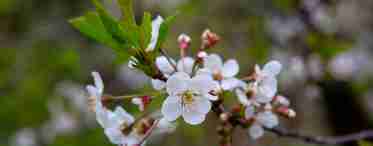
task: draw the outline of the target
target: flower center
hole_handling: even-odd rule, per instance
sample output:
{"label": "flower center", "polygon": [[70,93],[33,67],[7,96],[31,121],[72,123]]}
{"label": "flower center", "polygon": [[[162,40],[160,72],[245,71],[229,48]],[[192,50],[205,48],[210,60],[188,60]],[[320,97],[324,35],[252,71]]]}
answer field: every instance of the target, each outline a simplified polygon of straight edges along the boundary
{"label": "flower center", "polygon": [[219,81],[223,80],[224,77],[223,77],[222,73],[218,71],[214,71],[213,78],[215,80]]}
{"label": "flower center", "polygon": [[190,91],[186,91],[182,96],[182,100],[184,104],[189,104],[193,103],[195,99],[194,100],[195,93],[194,93]]}

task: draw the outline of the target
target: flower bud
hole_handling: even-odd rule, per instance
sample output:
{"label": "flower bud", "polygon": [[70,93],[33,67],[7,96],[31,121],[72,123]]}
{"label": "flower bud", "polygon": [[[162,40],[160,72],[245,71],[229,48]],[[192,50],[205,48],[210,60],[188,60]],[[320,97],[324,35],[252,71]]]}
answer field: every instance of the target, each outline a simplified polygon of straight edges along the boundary
{"label": "flower bud", "polygon": [[212,47],[218,43],[220,39],[220,38],[217,34],[212,32],[208,29],[206,29],[203,33],[201,39],[202,37],[202,49],[207,49]]}
{"label": "flower bud", "polygon": [[141,97],[136,97],[132,98],[132,103],[138,105],[140,110],[140,111],[144,111],[147,105],[149,105],[151,101],[151,97],[149,96],[143,96]]}
{"label": "flower bud", "polygon": [[276,96],[275,96],[273,101],[275,102],[273,103],[279,104],[279,105],[288,107],[290,105],[290,101],[285,97],[280,95]]}
{"label": "flower bud", "polygon": [[237,104],[232,107],[232,112],[236,113],[240,113],[241,111],[241,105],[239,104]]}
{"label": "flower bud", "polygon": [[225,122],[229,120],[230,115],[227,113],[221,113],[223,114],[219,114],[221,115],[219,116],[222,121]]}
{"label": "flower bud", "polygon": [[267,103],[264,107],[264,109],[268,111],[272,110],[272,105],[268,103],[268,105]]}
{"label": "flower bud", "polygon": [[191,42],[191,38],[187,35],[185,34],[181,34],[181,36],[180,34],[178,38],[179,48],[181,49],[185,49],[189,48]]}
{"label": "flower bud", "polygon": [[208,56],[207,52],[203,51],[199,51],[197,55],[198,58],[201,59],[202,59]]}
{"label": "flower bud", "polygon": [[294,118],[296,116],[296,112],[292,109],[290,109],[287,107],[280,107],[276,109],[276,113],[277,112],[280,114],[289,118]]}
{"label": "flower bud", "polygon": [[296,117],[296,113],[293,109],[289,109],[288,112],[289,117],[292,118]]}

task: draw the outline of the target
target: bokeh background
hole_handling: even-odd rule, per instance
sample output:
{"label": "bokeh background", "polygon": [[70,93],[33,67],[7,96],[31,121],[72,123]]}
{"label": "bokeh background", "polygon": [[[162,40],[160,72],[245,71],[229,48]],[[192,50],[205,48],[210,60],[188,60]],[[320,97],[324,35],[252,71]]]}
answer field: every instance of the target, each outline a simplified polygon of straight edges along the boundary
{"label": "bokeh background", "polygon": [[[341,135],[365,129],[372,128],[373,94],[373,40],[373,1],[368,0],[195,0],[135,0],[136,19],[140,20],[144,11],[167,16],[180,12],[167,40],[167,50],[173,56],[178,57],[177,36],[181,33],[188,33],[192,38],[192,54],[198,48],[201,34],[206,27],[222,36],[222,42],[211,51],[223,54],[225,58],[237,58],[240,63],[240,76],[248,75],[256,64],[261,64],[274,59],[281,61],[284,65],[284,69],[280,76],[280,92],[291,99],[292,105],[297,112],[297,117],[292,120],[282,119],[281,126],[310,135]],[[150,88],[149,79],[137,71],[128,69],[125,62],[119,63],[115,61],[115,55],[111,50],[83,36],[68,23],[69,19],[80,16],[94,7],[89,0],[0,0],[0,146],[81,146],[85,145],[96,146],[111,145],[95,121],[94,115],[88,111],[85,85],[92,82],[90,71],[99,71],[103,76],[108,94],[119,95],[141,92]],[[149,145],[180,146],[194,146],[217,145],[215,129],[216,119],[212,114],[201,126],[193,127],[180,122],[176,132],[149,143]],[[269,133],[262,139],[255,141],[251,140],[243,129],[237,129],[234,138],[234,145],[292,146],[309,145],[295,140],[277,137]],[[115,1],[106,0],[105,4],[115,16],[120,16]],[[356,145],[369,146],[370,142],[360,142],[347,145]]]}

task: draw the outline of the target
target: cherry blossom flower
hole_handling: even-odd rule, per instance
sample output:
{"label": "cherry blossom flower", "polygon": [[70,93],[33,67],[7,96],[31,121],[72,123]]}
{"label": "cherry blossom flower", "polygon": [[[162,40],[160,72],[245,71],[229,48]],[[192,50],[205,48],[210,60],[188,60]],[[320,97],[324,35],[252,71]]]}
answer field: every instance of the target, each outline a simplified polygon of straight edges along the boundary
{"label": "cherry blossom flower", "polygon": [[245,110],[245,118],[254,120],[253,124],[251,126],[248,130],[250,136],[254,139],[260,138],[264,134],[264,130],[263,127],[269,128],[273,128],[279,124],[279,120],[277,116],[271,111],[271,107],[272,108],[270,104],[266,104],[264,108],[264,111],[261,111],[259,112],[255,110],[259,109],[259,108],[255,106],[247,106]]}
{"label": "cherry blossom flower", "polygon": [[159,31],[160,27],[164,20],[161,16],[157,16],[155,20],[152,21],[152,25],[151,40],[149,44],[148,45],[147,49],[144,51],[148,52],[153,51],[155,49],[158,39]]}
{"label": "cherry blossom flower", "polygon": [[207,113],[211,110],[211,100],[217,100],[217,96],[211,95],[210,92],[216,89],[217,84],[210,76],[202,75],[198,75],[192,78],[188,74],[184,72],[177,72],[168,78],[166,88],[169,95],[162,105],[161,111],[165,119],[169,121],[173,121],[182,116],[185,121],[190,124],[194,125],[199,124],[203,122]]}
{"label": "cherry blossom flower", "polygon": [[[189,57],[184,57],[180,59],[177,63],[177,65],[175,62],[175,61],[171,59],[170,61],[164,56],[160,56],[156,58],[156,64],[159,70],[167,77],[176,72],[175,67],[171,64],[175,64],[178,72],[184,72],[190,75],[192,73],[193,67],[195,61],[193,58]],[[159,90],[165,89],[166,86],[166,82],[156,79],[152,79],[152,84],[154,89]]]}
{"label": "cherry blossom flower", "polygon": [[204,58],[204,68],[198,70],[197,74],[206,74],[211,75],[214,79],[215,80],[219,81],[220,83],[221,88],[225,90],[230,90],[238,86],[239,80],[234,77],[238,74],[239,70],[239,66],[236,60],[232,59],[230,59],[223,63],[222,59],[219,55],[215,54],[211,54]]}
{"label": "cherry blossom flower", "polygon": [[240,102],[245,105],[249,105],[255,103],[264,103],[262,104],[269,103],[273,99],[277,91],[277,82],[276,77],[279,73],[281,71],[282,65],[277,61],[271,61],[265,65],[262,70],[258,65],[257,66],[256,64],[254,77],[255,81],[248,84],[245,83],[241,81],[238,83],[241,88],[236,90],[236,94],[238,97]]}
{"label": "cherry blossom flower", "polygon": [[122,129],[129,126],[134,123],[135,120],[133,116],[128,113],[121,107],[116,107],[115,111],[112,111],[104,107],[101,101],[102,96],[104,88],[103,82],[98,72],[93,72],[92,75],[94,79],[95,85],[88,85],[87,87],[88,93],[89,91],[90,96],[95,97],[96,101],[95,102],[96,106],[95,108],[96,118],[99,124],[105,129],[105,133],[106,135],[112,143],[117,144],[127,144],[131,145],[135,144],[138,140],[134,136],[128,135],[124,135],[121,130]]}

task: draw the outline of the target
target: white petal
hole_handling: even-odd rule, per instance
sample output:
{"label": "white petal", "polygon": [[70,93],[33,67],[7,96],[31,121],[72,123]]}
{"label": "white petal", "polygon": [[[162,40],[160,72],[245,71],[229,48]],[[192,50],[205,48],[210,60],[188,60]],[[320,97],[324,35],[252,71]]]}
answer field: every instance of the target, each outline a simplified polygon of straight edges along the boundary
{"label": "white petal", "polygon": [[212,91],[216,90],[218,87],[218,83],[216,81],[212,80],[212,77],[207,75],[197,75],[191,79],[191,81],[190,86],[191,90],[199,92],[201,94],[207,94]]}
{"label": "white petal", "polygon": [[96,101],[101,101],[101,95],[96,87],[92,86],[93,85],[88,85],[86,88],[88,92],[89,96],[92,96],[96,98]]}
{"label": "white petal", "polygon": [[206,68],[201,68],[203,69],[198,69],[196,73],[196,75],[208,75],[212,77],[213,73],[211,72],[212,71]]}
{"label": "white petal", "polygon": [[280,62],[278,61],[270,61],[270,62],[266,64],[263,68],[262,72],[264,73],[262,74],[273,76],[275,76],[279,74],[282,68],[282,66]]}
{"label": "white petal", "polygon": [[250,105],[251,105],[251,101],[249,100],[248,99],[248,98],[245,92],[240,89],[235,90],[236,92],[236,94],[238,98],[240,103],[247,106]]}
{"label": "white petal", "polygon": [[175,120],[181,115],[182,111],[182,106],[181,99],[179,97],[175,96],[169,96],[163,103],[161,111],[165,119],[167,119],[169,121],[173,121]]}
{"label": "white petal", "polygon": [[124,136],[120,130],[119,127],[115,127],[111,128],[106,128],[104,132],[105,132],[105,134],[109,139],[111,143],[116,144],[122,144],[122,143],[124,140]]}
{"label": "white petal", "polygon": [[257,115],[257,119],[259,123],[260,123],[264,126],[268,128],[273,128],[279,124],[279,121],[277,116],[270,111],[264,111],[266,112],[262,112]]}
{"label": "white petal", "polygon": [[201,99],[197,99],[192,105],[195,111],[201,113],[205,114],[209,112],[211,108],[211,101],[210,103],[209,99],[205,98],[199,98]]}
{"label": "white petal", "polygon": [[177,72],[170,76],[166,83],[167,91],[170,95],[174,95],[181,94],[187,90],[188,90],[191,80],[188,74],[187,74],[183,72]]}
{"label": "white petal", "polygon": [[185,109],[182,115],[185,122],[190,124],[192,125],[196,125],[201,123],[205,120],[206,114],[193,111],[187,111]]}
{"label": "white petal", "polygon": [[267,96],[266,96],[262,94],[257,93],[255,97],[255,100],[259,103],[264,103],[262,104],[267,103],[268,103],[272,101],[273,97]]}
{"label": "white petal", "polygon": [[236,60],[232,59],[231,59],[227,61],[226,61],[223,66],[222,73],[223,76],[226,77],[233,77],[238,74],[239,70],[239,65]]}
{"label": "white petal", "polygon": [[264,103],[268,102],[273,99],[277,91],[277,81],[274,77],[270,76],[266,76],[259,84],[258,89],[258,102],[260,102]]}
{"label": "white petal", "polygon": [[177,64],[177,70],[180,72],[185,72],[189,74],[191,74],[193,69],[194,62],[195,62],[193,58],[189,57],[185,57],[181,59],[180,59]]}
{"label": "white petal", "polygon": [[264,131],[263,127],[262,127],[258,124],[254,123],[249,129],[249,134],[253,139],[257,139],[263,136],[264,135]]}
{"label": "white petal", "polygon": [[223,66],[223,62],[220,56],[216,54],[211,54],[205,58],[204,63],[204,67],[209,69],[210,70],[215,73],[216,72],[220,72],[222,70]]}
{"label": "white petal", "polygon": [[255,115],[255,107],[253,106],[246,106],[245,111],[245,118],[249,119],[254,117]]}
{"label": "white petal", "polygon": [[131,102],[134,104],[138,105],[142,104],[142,99],[141,99],[137,97],[136,98],[132,98]]}
{"label": "white petal", "polygon": [[209,94],[209,93],[201,95],[203,96],[203,97],[212,101],[214,101],[218,100],[218,96]]}
{"label": "white petal", "polygon": [[165,88],[166,86],[166,82],[156,79],[152,79],[151,81],[152,85],[155,90],[161,90]]}
{"label": "white petal", "polygon": [[120,124],[124,124],[122,123],[124,122],[129,125],[133,123],[135,120],[135,118],[121,107],[119,106],[117,106],[114,112],[115,116],[115,118],[116,118],[121,121]]}
{"label": "white petal", "polygon": [[157,128],[157,132],[160,133],[170,133],[176,130],[176,124],[174,123],[169,122],[169,121],[164,118],[161,118],[158,123]]}
{"label": "white petal", "polygon": [[149,44],[146,50],[147,52],[152,51],[155,49],[158,39],[159,31],[160,27],[164,20],[163,19],[161,16],[157,16],[159,17],[156,17],[156,19],[152,21],[152,26],[151,39]]}
{"label": "white petal", "polygon": [[231,90],[239,86],[240,82],[241,81],[236,78],[228,78],[223,80],[222,79],[221,85],[224,90]]}
{"label": "white petal", "polygon": [[104,108],[101,109],[97,108],[96,109],[96,119],[100,125],[104,128],[107,128],[112,127],[118,125],[117,123],[119,122],[112,120],[114,116],[114,113],[113,112],[108,110]]}
{"label": "white petal", "polygon": [[[170,74],[174,72],[175,71],[173,66],[170,63],[165,56],[160,56],[156,58],[156,64],[158,68],[162,73],[166,74]],[[173,60],[169,60],[173,63],[175,62]]]}
{"label": "white petal", "polygon": [[247,89],[248,88],[248,84],[245,82],[241,80],[239,80],[237,84],[237,87],[244,89]]}
{"label": "white petal", "polygon": [[95,85],[97,89],[100,94],[103,93],[104,87],[102,79],[99,73],[97,72],[92,72],[92,75],[94,79]]}

